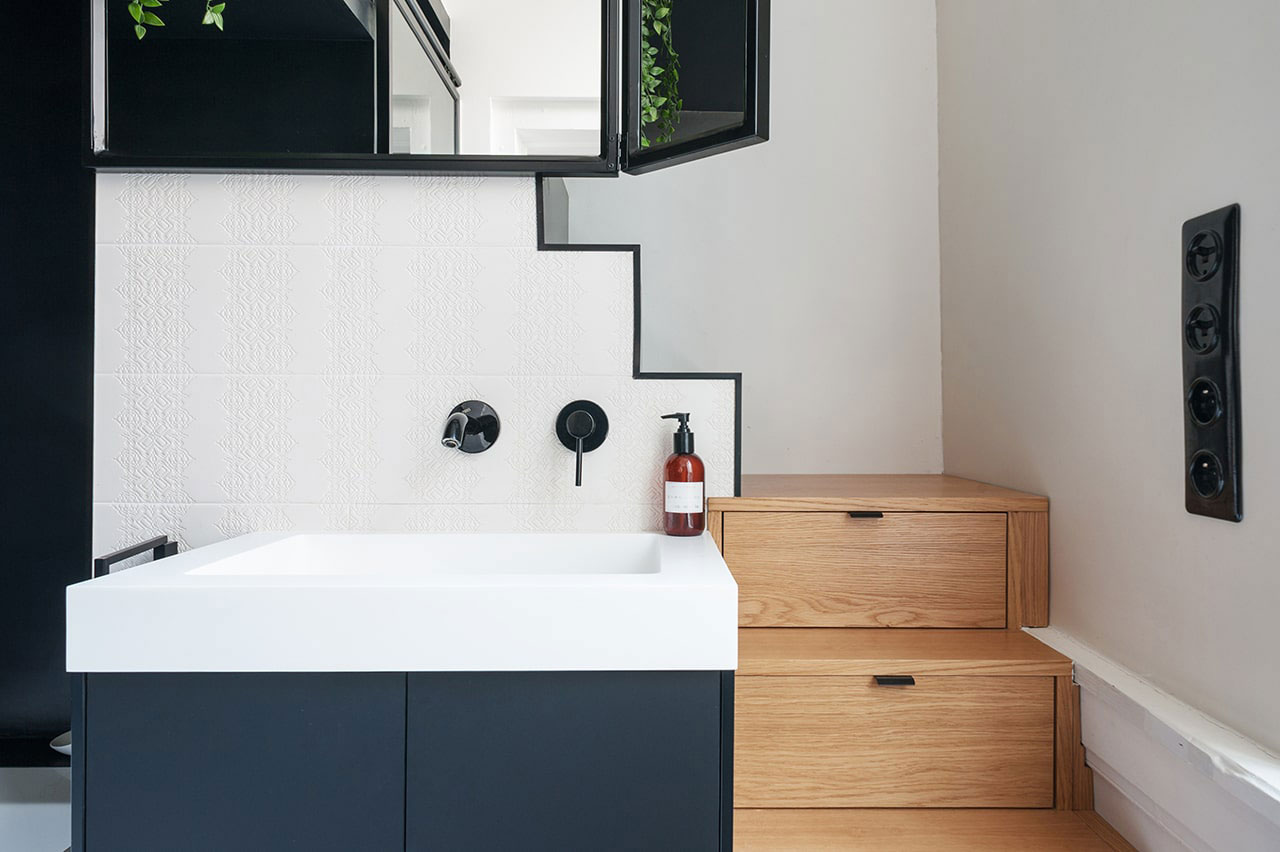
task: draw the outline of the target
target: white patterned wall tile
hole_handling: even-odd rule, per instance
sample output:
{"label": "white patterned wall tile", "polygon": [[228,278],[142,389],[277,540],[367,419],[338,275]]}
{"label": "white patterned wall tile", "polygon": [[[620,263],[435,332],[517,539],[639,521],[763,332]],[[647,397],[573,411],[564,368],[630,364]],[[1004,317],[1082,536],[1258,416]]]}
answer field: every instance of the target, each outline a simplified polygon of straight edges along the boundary
{"label": "white patterned wall tile", "polygon": [[514,531],[544,533],[581,531],[589,527],[580,516],[585,515],[587,507],[582,504],[514,504],[513,509],[513,527]]}
{"label": "white patterned wall tile", "polygon": [[611,505],[607,525],[603,531],[616,532],[636,532],[657,531],[663,529],[664,517],[661,500],[656,500],[638,504]]}
{"label": "white patterned wall tile", "polygon": [[[328,357],[323,376],[325,409],[320,421],[325,435],[325,446],[319,461],[327,477],[322,499],[329,528],[349,530],[367,529],[373,521],[368,506],[376,501],[373,476],[381,457],[375,445],[381,422],[375,396],[378,370],[374,356],[382,330],[377,319],[376,303],[381,290],[373,273],[377,249],[370,246],[337,246],[325,249],[331,271],[322,292],[327,320],[322,331]],[[359,194],[359,188],[343,187],[343,195]]]}
{"label": "white patterned wall tile", "polygon": [[117,461],[125,438],[123,431],[116,423],[124,398],[124,389],[117,375],[96,373],[94,377],[93,394],[93,407],[95,422],[92,438],[92,499],[95,503],[105,503],[117,500],[123,486],[122,471]]}
{"label": "white patterned wall tile", "polygon": [[376,246],[383,242],[379,227],[378,213],[385,202],[376,177],[353,175],[333,177],[324,185],[323,208],[328,216],[328,228],[323,240],[326,245],[347,246]]}
{"label": "white patterned wall tile", "polygon": [[572,264],[563,252],[539,252],[527,249],[512,249],[511,253],[517,263],[511,292],[515,313],[515,320],[508,332],[516,343],[516,373],[520,375],[572,375],[577,373],[577,357],[573,347],[580,338],[582,328],[574,307],[580,302],[581,285],[574,276]]}
{"label": "white patterned wall tile", "polygon": [[573,379],[566,377],[544,377],[536,379],[509,379],[513,402],[512,411],[503,414],[504,423],[509,423],[517,438],[508,457],[508,475],[512,480],[512,502],[548,502],[549,497],[572,485],[565,485],[567,451],[559,442],[554,433],[555,418],[565,404],[587,396]]}
{"label": "white patterned wall tile", "polygon": [[193,458],[186,441],[193,419],[186,398],[190,377],[172,374],[143,376],[122,374],[115,378],[119,385],[119,401],[110,425],[121,437],[114,462],[118,469],[119,488],[113,499],[124,502],[138,503],[190,502],[186,485],[186,471]]}
{"label": "white patterned wall tile", "polygon": [[472,177],[377,177],[375,185],[384,202],[377,216],[379,241],[385,245],[479,246],[532,247],[536,244],[535,227],[532,223],[535,210],[531,181]]}
{"label": "white patterned wall tile", "polygon": [[[703,459],[712,475],[708,484],[708,493],[712,496],[732,496],[734,492],[733,474],[735,462],[735,435],[736,413],[732,386],[725,382],[705,382],[696,399],[698,405],[704,405],[699,425],[705,437]],[[686,398],[694,398],[695,390],[684,391]]]}
{"label": "white patterned wall tile", "polygon": [[[484,184],[484,179],[476,177],[453,178],[437,177],[418,177],[409,179],[408,188],[412,190],[412,210],[406,223],[412,228],[411,235],[405,242],[411,244],[441,246],[470,246],[478,244],[480,231],[485,223],[485,210],[477,201],[477,196]],[[403,185],[398,182],[391,190],[399,202]]]}
{"label": "white patterned wall tile", "polygon": [[193,332],[188,317],[188,303],[194,291],[188,277],[188,262],[191,249],[184,246],[121,245],[108,251],[114,277],[103,280],[112,282],[114,286],[99,288],[98,302],[111,302],[114,307],[102,319],[109,324],[102,350],[112,352],[107,361],[116,372],[134,374],[168,372],[184,372],[188,370],[188,340]]}
{"label": "white patterned wall tile", "polygon": [[[511,182],[508,205],[515,218],[515,246],[532,247],[537,246],[537,188],[535,182],[526,180]],[[496,183],[492,185],[495,190],[505,184]]]}
{"label": "white patterned wall tile", "polygon": [[680,401],[679,392],[669,382],[642,380],[623,380],[616,383],[605,404],[619,422],[616,438],[619,444],[619,454],[627,461],[612,471],[612,486],[620,492],[630,491],[629,498],[637,502],[656,505],[663,496],[661,480],[663,462],[672,449],[671,439],[662,433],[673,431],[672,422],[661,420],[662,415],[676,411]]}
{"label": "white patterned wall tile", "polygon": [[243,248],[230,251],[220,273],[225,282],[226,300],[220,313],[226,342],[220,353],[229,373],[280,374],[289,370],[296,351],[290,341],[290,328],[297,311],[292,302],[290,284],[297,271],[286,250],[278,248]]}
{"label": "white patterned wall tile", "polygon": [[475,363],[484,350],[481,338],[481,309],[479,280],[484,268],[474,250],[467,248],[424,248],[411,249],[403,268],[408,274],[408,286],[401,290],[409,296],[401,316],[404,322],[396,352],[408,355],[407,369],[417,374],[464,375],[490,371]]}
{"label": "white patterned wall tile", "polygon": [[290,454],[299,442],[295,432],[290,429],[291,412],[296,400],[287,377],[271,375],[233,375],[226,378],[220,402],[225,413],[225,430],[217,445],[223,456],[224,470],[219,485],[227,499],[249,502],[284,502],[293,494],[294,479],[290,471]]}
{"label": "white patterned wall tile", "polygon": [[183,175],[151,174],[129,174],[125,175],[104,175],[98,179],[96,239],[101,243],[155,245],[188,244],[195,242],[191,229],[191,210],[196,198],[188,188],[191,178]]}
{"label": "white patterned wall tile", "polygon": [[214,541],[260,531],[286,531],[296,528],[295,518],[286,506],[275,504],[254,504],[238,503],[221,507],[221,512],[214,523],[217,535]]}
{"label": "white patterned wall tile", "polygon": [[635,342],[638,338],[638,331],[635,327],[635,256],[631,253],[611,253],[595,254],[604,264],[595,291],[608,296],[608,301],[600,316],[598,327],[604,338],[600,343],[606,353],[604,360],[617,375],[626,375],[635,369]]}
{"label": "white patterned wall tile", "polygon": [[[389,410],[401,404],[407,428],[400,433],[402,453],[408,464],[389,470],[384,492],[390,502],[431,503],[500,503],[515,499],[515,481],[511,474],[511,461],[520,451],[526,436],[518,424],[519,408],[514,394],[505,377],[458,377],[389,377]],[[483,454],[466,454],[447,450],[440,445],[445,419],[456,404],[473,399],[489,403],[498,413],[502,427],[498,441]]]}
{"label": "white patterned wall tile", "polygon": [[[198,536],[193,539],[190,533],[189,517],[190,505],[178,503],[150,504],[109,504],[95,504],[94,511],[92,540],[94,554],[99,555],[122,549],[163,533],[178,541],[181,549],[185,550],[209,542]],[[111,572],[127,569],[150,559],[149,553],[112,565]]]}
{"label": "white patterned wall tile", "polygon": [[185,383],[184,408],[190,419],[185,430],[184,445],[191,458],[185,469],[184,485],[187,496],[195,504],[217,502],[225,499],[226,493],[221,484],[228,476],[228,456],[222,451],[222,444],[227,435],[229,419],[224,401],[227,394],[229,376],[193,374],[183,378]]}
{"label": "white patterned wall tile", "polygon": [[378,248],[357,245],[353,247],[331,247],[323,250],[328,262],[328,275],[319,295],[323,303],[323,314],[326,318],[322,330],[324,350],[327,356],[323,371],[328,375],[373,374],[379,372],[376,355],[384,331],[378,312],[378,301],[382,291],[375,272]]}
{"label": "white patterned wall tile", "polygon": [[297,179],[287,175],[241,175],[234,174],[221,177],[218,181],[227,198],[227,211],[220,224],[226,242],[233,245],[289,245],[298,222],[293,214],[293,196],[297,188]]}
{"label": "white patterned wall tile", "polygon": [[401,517],[386,517],[390,529],[429,533],[472,533],[481,531],[482,523],[475,506],[465,505],[419,505],[393,507]]}
{"label": "white patterned wall tile", "polygon": [[388,483],[387,492],[400,496],[403,503],[455,504],[475,502],[472,496],[482,483],[495,477],[492,469],[511,444],[510,433],[500,434],[498,441],[490,451],[472,458],[457,452],[442,452],[441,440],[444,422],[454,406],[466,400],[481,397],[502,414],[502,401],[480,392],[467,380],[423,376],[408,378],[396,388],[404,394],[398,401],[403,403],[406,414],[401,456],[407,462],[397,470],[387,471],[401,481]]}
{"label": "white patterned wall tile", "polygon": [[[181,533],[189,547],[254,529],[445,530],[643,530],[658,526],[659,466],[670,447],[672,425],[657,418],[672,410],[692,410],[700,454],[708,461],[708,494],[732,493],[733,382],[632,380],[632,255],[628,252],[537,252],[533,181],[467,178],[146,176],[139,180],[102,175],[98,187],[116,199],[100,212],[99,241],[131,243],[99,249],[97,433],[95,467],[95,540],[116,544],[153,531]],[[611,415],[610,439],[586,459],[583,488],[573,486],[573,455],[554,438],[554,418],[564,404],[580,397],[598,400]],[[490,452],[473,457],[445,450],[438,441],[448,409],[468,397],[492,402],[503,419],[502,437]],[[126,229],[126,218],[152,202],[160,212]]]}
{"label": "white patterned wall tile", "polygon": [[[317,505],[324,503],[327,495],[340,493],[333,484],[327,455],[331,450],[337,424],[327,423],[331,404],[329,376],[307,373],[283,377],[290,405],[282,415],[284,424],[282,430],[294,442],[287,452],[286,469],[292,483],[290,491],[279,499]],[[351,392],[363,396],[374,392],[382,377],[362,376]],[[379,425],[371,431],[376,439],[387,425],[385,413],[378,411]],[[376,452],[376,447],[370,445],[371,451]],[[228,499],[223,495],[218,500]]]}
{"label": "white patterned wall tile", "polygon": [[374,445],[381,422],[375,404],[375,380],[368,376],[329,375],[324,377],[326,410],[320,422],[325,434],[325,448],[319,460],[326,476],[326,486],[321,498],[330,520],[328,525],[335,529],[365,529],[369,523],[367,513],[358,509],[361,504],[372,504],[378,499],[374,489],[374,473],[381,459]]}

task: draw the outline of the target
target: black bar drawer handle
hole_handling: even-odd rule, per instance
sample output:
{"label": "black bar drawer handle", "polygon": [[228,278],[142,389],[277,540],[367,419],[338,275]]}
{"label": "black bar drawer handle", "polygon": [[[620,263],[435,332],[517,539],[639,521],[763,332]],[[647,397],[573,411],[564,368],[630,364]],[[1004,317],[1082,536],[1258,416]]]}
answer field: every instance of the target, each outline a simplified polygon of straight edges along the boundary
{"label": "black bar drawer handle", "polygon": [[915,680],[913,676],[907,675],[874,675],[874,680],[878,686],[915,686]]}
{"label": "black bar drawer handle", "polygon": [[847,513],[850,518],[859,519],[881,519],[885,516],[883,512],[875,511],[850,511]]}
{"label": "black bar drawer handle", "polygon": [[153,561],[175,555],[179,549],[176,541],[171,541],[166,534],[94,559],[92,574],[94,578],[107,574],[111,565],[138,555],[150,550],[153,555]]}

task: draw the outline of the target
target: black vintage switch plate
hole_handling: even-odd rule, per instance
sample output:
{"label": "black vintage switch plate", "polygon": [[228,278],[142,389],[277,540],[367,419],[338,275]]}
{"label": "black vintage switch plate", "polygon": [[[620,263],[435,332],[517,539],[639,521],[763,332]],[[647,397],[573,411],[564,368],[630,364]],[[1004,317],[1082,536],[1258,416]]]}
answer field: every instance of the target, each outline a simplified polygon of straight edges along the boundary
{"label": "black vintage switch plate", "polygon": [[1186,510],[1191,513],[1232,521],[1242,521],[1240,391],[1239,386],[1238,309],[1240,206],[1235,204],[1185,221],[1182,230],[1182,320],[1183,406],[1185,445],[1184,470]]}

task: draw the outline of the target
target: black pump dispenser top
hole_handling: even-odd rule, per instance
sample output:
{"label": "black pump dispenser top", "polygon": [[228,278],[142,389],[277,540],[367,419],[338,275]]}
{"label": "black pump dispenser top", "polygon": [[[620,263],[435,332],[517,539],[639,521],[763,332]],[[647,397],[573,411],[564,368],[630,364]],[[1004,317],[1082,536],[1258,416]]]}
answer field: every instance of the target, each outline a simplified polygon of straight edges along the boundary
{"label": "black pump dispenser top", "polygon": [[661,419],[677,419],[681,422],[679,428],[673,436],[674,453],[680,455],[692,454],[694,450],[694,433],[688,428],[689,413],[672,413],[674,414],[663,415]]}

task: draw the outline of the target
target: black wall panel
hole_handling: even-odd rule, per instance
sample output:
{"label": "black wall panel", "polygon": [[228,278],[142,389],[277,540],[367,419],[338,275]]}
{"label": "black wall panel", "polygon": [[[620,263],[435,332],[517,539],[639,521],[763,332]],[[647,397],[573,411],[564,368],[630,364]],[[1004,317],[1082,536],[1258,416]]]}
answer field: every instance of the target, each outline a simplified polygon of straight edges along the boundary
{"label": "black wall panel", "polygon": [[94,178],[82,163],[82,94],[84,19],[82,4],[58,2],[42,6],[37,13],[0,27],[0,320],[0,544],[0,765],[41,764],[59,759],[44,743],[70,725],[70,680],[64,672],[64,586],[90,575]]}

